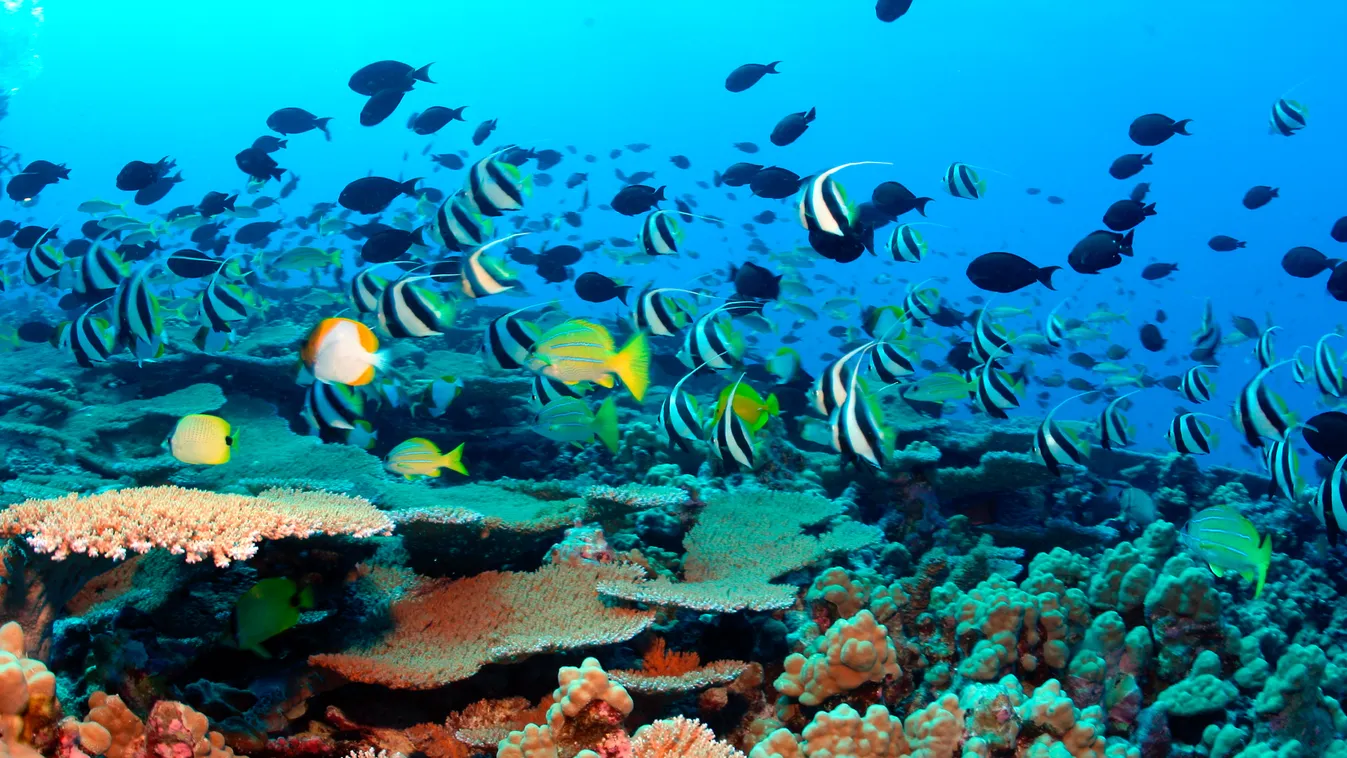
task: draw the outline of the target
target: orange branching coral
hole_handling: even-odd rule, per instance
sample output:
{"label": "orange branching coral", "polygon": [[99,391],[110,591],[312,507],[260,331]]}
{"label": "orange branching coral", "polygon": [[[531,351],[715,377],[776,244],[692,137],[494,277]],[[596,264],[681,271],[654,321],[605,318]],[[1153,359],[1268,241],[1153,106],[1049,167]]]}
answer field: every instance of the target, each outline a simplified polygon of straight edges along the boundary
{"label": "orange branching coral", "polygon": [[641,671],[646,674],[653,676],[677,676],[696,669],[701,664],[697,652],[682,652],[668,651],[665,640],[657,635],[643,655]]}
{"label": "orange branching coral", "polygon": [[712,731],[698,720],[681,717],[656,721],[637,730],[631,741],[633,758],[744,758],[743,754],[728,744],[718,741]]}
{"label": "orange branching coral", "polygon": [[487,663],[540,653],[621,642],[640,634],[653,620],[653,613],[605,605],[595,590],[600,581],[633,581],[642,573],[636,567],[614,564],[572,566],[554,563],[532,573],[488,572],[464,579],[428,581],[414,588],[390,607],[393,629],[379,642],[343,653],[312,655],[309,663],[331,669],[352,680],[402,689],[429,689],[466,679]]}
{"label": "orange branching coral", "polygon": [[706,611],[769,610],[789,607],[796,602],[797,588],[770,584],[774,578],[814,563],[830,553],[855,550],[878,541],[882,535],[878,528],[843,519],[815,537],[805,533],[805,529],[841,517],[842,506],[816,495],[788,493],[747,488],[707,498],[707,505],[685,540],[684,582],[673,582],[663,578],[648,582],[626,581],[604,582],[599,589],[610,596],[643,602]]}
{"label": "orange branching coral", "polygon": [[388,517],[364,499],[323,492],[269,490],[256,497],[225,494],[169,486],[122,489],[82,498],[72,494],[62,498],[24,501],[0,513],[0,537],[24,536],[35,551],[61,560],[73,554],[122,559],[130,552],[144,553],[157,546],[185,556],[189,563],[210,557],[218,567],[254,556],[259,540],[292,537],[304,538],[316,534],[341,534],[359,537],[390,533],[393,526]]}

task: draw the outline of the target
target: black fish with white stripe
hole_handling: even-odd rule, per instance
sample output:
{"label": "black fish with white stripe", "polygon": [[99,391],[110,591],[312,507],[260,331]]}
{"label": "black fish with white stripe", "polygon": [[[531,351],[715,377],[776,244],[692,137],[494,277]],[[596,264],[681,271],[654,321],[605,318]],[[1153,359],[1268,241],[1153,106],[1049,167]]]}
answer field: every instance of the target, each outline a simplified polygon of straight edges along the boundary
{"label": "black fish with white stripe", "polygon": [[[841,454],[844,460],[858,466],[862,462],[876,470],[882,469],[884,464],[886,439],[877,419],[877,411],[865,392],[857,387],[858,371],[853,371],[848,384],[846,397],[830,416],[829,422],[831,429],[834,449]],[[862,355],[857,361],[864,360]]]}
{"label": "black fish with white stripe", "polygon": [[1216,438],[1209,425],[1197,416],[1204,416],[1208,414],[1184,413],[1176,416],[1171,423],[1165,435],[1166,439],[1175,451],[1187,455],[1210,454],[1215,444]]}
{"label": "black fish with white stripe", "polygon": [[1282,438],[1295,423],[1295,419],[1282,398],[1266,386],[1265,379],[1276,368],[1292,362],[1284,361],[1263,369],[1245,385],[1234,403],[1232,417],[1233,423],[1241,432],[1250,446],[1257,448],[1263,447],[1264,438],[1274,440]]}
{"label": "black fish with white stripe", "polygon": [[822,416],[829,417],[846,399],[852,378],[858,367],[859,360],[852,362],[871,345],[867,344],[856,348],[830,363],[815,379],[811,391],[811,395],[814,407]]}
{"label": "black fish with white stripe", "polygon": [[1089,453],[1089,443],[1078,434],[1069,428],[1065,428],[1054,420],[1054,415],[1064,404],[1083,395],[1076,395],[1066,399],[1050,410],[1038,427],[1033,442],[1033,452],[1054,476],[1060,476],[1062,467],[1076,466],[1082,468]]}
{"label": "black fish with white stripe", "polygon": [[115,251],[103,247],[102,243],[110,234],[104,233],[90,245],[89,250],[82,256],[80,264],[80,276],[76,283],[76,292],[89,298],[103,296],[114,291],[126,275],[126,266]]}
{"label": "black fish with white stripe", "polygon": [[65,262],[60,253],[53,249],[42,247],[43,241],[57,228],[53,225],[42,233],[30,247],[25,258],[24,269],[24,282],[32,287],[45,283],[60,271]]}
{"label": "black fish with white stripe", "polygon": [[1314,359],[1314,376],[1321,393],[1336,398],[1340,398],[1347,394],[1347,379],[1344,379],[1343,372],[1337,357],[1325,342],[1331,338],[1343,336],[1336,333],[1330,333],[1321,337],[1316,343]]}
{"label": "black fish with white stripe", "polygon": [[355,388],[340,383],[315,382],[309,386],[305,401],[305,410],[312,424],[320,429],[336,429],[349,430],[354,429],[364,412],[364,399]]}
{"label": "black fish with white stripe", "polygon": [[655,336],[674,336],[686,326],[689,315],[684,305],[676,297],[671,297],[669,293],[700,294],[691,291],[671,288],[649,289],[641,293],[632,307],[631,315],[633,326],[638,330],[643,330]]}
{"label": "black fish with white stripe", "polygon": [[719,422],[715,425],[712,437],[712,444],[722,463],[728,470],[740,467],[752,470],[755,460],[755,454],[752,438],[744,422],[733,409],[737,391],[743,379],[742,374],[731,390],[726,408]]}
{"label": "black fish with white stripe", "polygon": [[200,297],[201,312],[206,319],[206,323],[213,331],[227,333],[232,331],[231,322],[245,320],[248,316],[250,303],[238,285],[222,279],[218,271],[210,280]]}
{"label": "black fish with white stripe", "polygon": [[554,401],[565,398],[578,399],[583,395],[574,387],[544,374],[539,373],[534,375],[531,388],[531,398],[536,406],[545,406]]}
{"label": "black fish with white stripe", "polygon": [[540,306],[532,305],[516,310],[493,319],[484,331],[482,348],[483,358],[488,367],[497,370],[512,370],[522,368],[542,331],[532,323],[520,319],[518,315]]}
{"label": "black fish with white stripe", "polygon": [[154,264],[146,264],[137,269],[121,282],[113,296],[113,313],[118,342],[140,356],[156,353],[164,327],[158,299],[147,281]]}
{"label": "black fish with white stripe", "polygon": [[947,170],[943,178],[944,187],[952,196],[965,199],[979,199],[986,192],[986,183],[974,168],[966,164],[955,162]]}
{"label": "black fish with white stripe", "polygon": [[353,306],[358,313],[368,314],[377,312],[382,293],[388,285],[388,280],[374,273],[375,267],[368,267],[356,273],[349,286],[349,292]]}
{"label": "black fish with white stripe", "polygon": [[71,322],[62,326],[57,334],[57,343],[59,347],[69,353],[81,367],[90,368],[95,364],[106,362],[116,348],[116,336],[113,327],[106,319],[91,315],[103,303],[97,303],[84,311]]}
{"label": "black fish with white stripe", "polygon": [[1271,337],[1272,333],[1281,328],[1278,326],[1273,326],[1263,331],[1256,342],[1255,347],[1254,354],[1260,365],[1260,369],[1265,369],[1276,363],[1275,356],[1274,345]]}
{"label": "black fish with white stripe", "polygon": [[1279,495],[1293,502],[1297,501],[1299,493],[1303,485],[1298,472],[1299,463],[1289,431],[1286,436],[1274,441],[1266,448],[1264,458],[1270,477],[1269,495]]}
{"label": "black fish with white stripe", "polygon": [[1198,365],[1191,368],[1182,376],[1178,390],[1189,402],[1202,403],[1210,401],[1215,391],[1215,386],[1211,379],[1201,370],[1205,368],[1217,368],[1212,365]]}
{"label": "black fish with white stripe", "polygon": [[461,269],[461,289],[468,298],[478,299],[502,293],[518,286],[518,282],[509,276],[502,263],[493,258],[485,256],[486,251],[496,245],[529,233],[525,232],[511,235],[492,242],[477,249],[464,260]]}
{"label": "black fish with white stripe", "polygon": [[[689,393],[682,390],[683,383],[696,374],[693,370],[679,380],[662,403],[657,414],[657,425],[665,431],[671,447],[676,446],[685,452],[692,451],[692,442],[701,440],[703,433],[696,399]],[[732,409],[727,411],[724,415],[733,415]]]}
{"label": "black fish with white stripe", "polygon": [[456,314],[455,307],[435,293],[416,283],[432,280],[430,275],[404,276],[384,289],[381,295],[378,313],[378,320],[385,331],[394,338],[422,338],[442,334],[444,329],[453,321]]}
{"label": "black fish with white stripe", "polygon": [[1314,500],[1314,512],[1326,530],[1329,543],[1335,547],[1341,542],[1344,527],[1347,527],[1347,482],[1344,482],[1344,468],[1347,464],[1347,455],[1337,461],[1329,476],[1322,480]]}
{"label": "black fish with white stripe", "polygon": [[1120,407],[1122,401],[1142,390],[1136,390],[1115,398],[1107,404],[1101,413],[1097,427],[1097,431],[1101,447],[1106,450],[1119,449],[1130,446],[1134,442],[1136,430],[1128,421]]}
{"label": "black fish with white stripe", "polygon": [[1281,98],[1275,102],[1271,109],[1270,122],[1270,132],[1289,137],[1307,125],[1307,107],[1297,101]]}

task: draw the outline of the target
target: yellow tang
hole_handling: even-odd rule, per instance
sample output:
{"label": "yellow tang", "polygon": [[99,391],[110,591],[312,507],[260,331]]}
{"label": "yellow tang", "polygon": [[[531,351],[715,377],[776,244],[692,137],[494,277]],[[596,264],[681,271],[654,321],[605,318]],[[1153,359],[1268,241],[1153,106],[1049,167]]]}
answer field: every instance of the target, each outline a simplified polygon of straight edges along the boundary
{"label": "yellow tang", "polygon": [[287,578],[270,578],[259,581],[238,599],[233,617],[235,638],[240,649],[251,651],[264,658],[272,657],[260,643],[295,626],[299,622],[301,609],[311,609],[314,605],[313,589],[309,587],[300,590],[294,581]]}
{"label": "yellow tang", "polygon": [[[734,398],[734,413],[747,424],[751,432],[755,433],[768,423],[770,416],[779,416],[780,410],[778,400],[775,394],[771,394],[764,400],[757,391],[747,384],[740,384]],[[725,387],[720,394],[717,403],[713,423],[718,423],[723,416],[730,394],[734,389],[734,385]]]}
{"label": "yellow tang", "polygon": [[614,375],[619,378],[638,402],[642,400],[648,387],[651,355],[645,332],[639,332],[618,352],[612,337],[604,326],[580,319],[570,319],[554,327],[540,337],[534,345],[529,366],[534,371],[571,385],[588,381],[610,388],[615,385]]}
{"label": "yellow tang", "polygon": [[466,476],[468,472],[462,462],[464,447],[462,443],[447,454],[442,454],[434,443],[424,438],[411,438],[400,444],[390,451],[386,459],[385,466],[388,471],[402,475],[408,480],[418,477],[439,477],[441,468],[446,468]]}
{"label": "yellow tang", "polygon": [[231,429],[230,424],[221,418],[212,415],[192,414],[181,418],[169,439],[172,455],[178,460],[186,464],[217,465],[226,463],[230,460],[231,448],[234,440],[230,435]]}

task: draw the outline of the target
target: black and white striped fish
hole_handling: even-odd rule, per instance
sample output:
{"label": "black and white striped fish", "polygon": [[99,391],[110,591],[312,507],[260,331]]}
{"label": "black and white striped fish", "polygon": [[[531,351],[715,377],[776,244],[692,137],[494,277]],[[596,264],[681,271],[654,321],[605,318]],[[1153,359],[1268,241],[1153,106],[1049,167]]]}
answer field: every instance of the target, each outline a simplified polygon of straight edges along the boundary
{"label": "black and white striped fish", "polygon": [[[867,396],[857,385],[859,371],[852,371],[847,388],[846,396],[829,417],[834,449],[842,455],[844,460],[858,465],[862,462],[877,470],[883,468],[885,456],[885,439],[877,418],[877,412]],[[862,355],[857,361],[864,360]]]}
{"label": "black and white striped fish", "polygon": [[895,261],[915,263],[920,262],[925,256],[929,247],[920,232],[915,229],[913,224],[901,224],[896,226],[889,239],[889,251]]}
{"label": "black and white striped fish", "polygon": [[518,167],[495,159],[503,150],[474,163],[469,172],[464,190],[468,208],[483,216],[493,217],[500,216],[505,212],[520,210],[523,206],[524,198],[532,190],[532,177],[522,177]]}
{"label": "black and white striped fish", "polygon": [[1193,349],[1190,355],[1194,361],[1205,361],[1214,356],[1221,343],[1222,334],[1220,324],[1215,320],[1211,298],[1205,300],[1202,322],[1192,336]]}
{"label": "black and white striped fish", "polygon": [[531,396],[534,403],[538,406],[544,406],[558,399],[567,398],[579,399],[583,396],[576,388],[580,385],[570,386],[545,374],[537,373],[533,378],[531,390]]}
{"label": "black and white striped fish", "polygon": [[686,326],[689,315],[685,305],[679,299],[670,296],[670,293],[699,294],[688,290],[669,288],[644,290],[632,305],[631,317],[633,325],[637,330],[643,330],[655,336],[674,336]]}
{"label": "black and white striped fish", "polygon": [[1255,344],[1254,354],[1259,364],[1261,369],[1266,369],[1275,363],[1275,353],[1271,335],[1281,327],[1273,326],[1265,330],[1259,337]]}
{"label": "black and white striped fish", "polygon": [[1071,428],[1060,425],[1053,418],[1055,414],[1064,404],[1080,397],[1085,393],[1065,399],[1049,411],[1037,429],[1033,442],[1033,452],[1054,476],[1060,476],[1062,466],[1082,466],[1089,453],[1089,443]]}
{"label": "black and white striped fish", "polygon": [[490,322],[483,333],[482,353],[484,361],[489,368],[497,370],[512,370],[522,368],[541,333],[540,329],[532,323],[519,318],[520,314],[541,306],[531,305],[500,316]]}
{"label": "black and white striped fish", "polygon": [[1294,381],[1298,384],[1304,384],[1308,381],[1311,371],[1300,358],[1300,353],[1304,350],[1309,349],[1308,346],[1301,346],[1296,350],[1292,360],[1292,372]]}
{"label": "black and white striped fish", "polygon": [[396,338],[422,338],[441,334],[456,316],[456,308],[437,294],[416,283],[431,280],[430,276],[419,275],[415,276],[404,276],[386,287],[381,294],[378,313],[379,323],[389,335]]}
{"label": "black and white striped fish", "polygon": [[315,382],[309,386],[305,400],[305,410],[313,425],[320,429],[338,429],[351,430],[364,413],[364,399],[354,387],[338,383]]}
{"label": "black and white striped fish", "polygon": [[739,466],[751,470],[755,461],[755,454],[752,438],[744,422],[733,409],[736,395],[743,378],[742,374],[731,390],[726,406],[727,410],[721,415],[721,419],[714,426],[712,437],[712,445],[723,464],[729,469]]}
{"label": "black and white striped fish", "polygon": [[24,264],[24,282],[31,286],[37,286],[49,280],[60,271],[65,262],[63,256],[56,250],[42,247],[43,241],[57,228],[53,225],[43,233],[27,252]]}
{"label": "black and white striped fish", "polygon": [[[682,390],[683,383],[697,373],[694,369],[679,380],[662,403],[657,414],[657,425],[665,431],[670,447],[677,446],[686,453],[692,450],[692,442],[702,439],[703,432],[696,400],[691,394]],[[731,409],[723,415],[734,415]]]}
{"label": "black and white striped fish", "polygon": [[940,298],[938,290],[934,287],[922,289],[926,282],[922,282],[909,288],[904,300],[903,310],[908,320],[915,325],[919,326],[932,319],[940,309]]}
{"label": "black and white striped fish", "polygon": [[126,275],[126,266],[116,252],[103,247],[102,243],[111,233],[105,233],[94,240],[80,261],[79,277],[76,283],[76,292],[87,297],[102,296],[112,292]]}
{"label": "black and white striped fish", "polygon": [[1329,333],[1321,337],[1316,343],[1314,359],[1314,374],[1318,387],[1323,394],[1336,398],[1340,398],[1347,394],[1347,379],[1344,379],[1343,372],[1339,362],[1331,349],[1326,343],[1327,339],[1342,336],[1336,333]]}
{"label": "black and white striped fish", "polygon": [[1182,454],[1208,454],[1212,451],[1216,438],[1209,425],[1197,416],[1208,414],[1184,413],[1174,418],[1164,436],[1174,450]]}
{"label": "black and white striped fish", "polygon": [[1134,440],[1135,434],[1135,429],[1128,421],[1120,407],[1122,401],[1142,390],[1136,390],[1115,398],[1107,404],[1101,413],[1097,427],[1101,447],[1107,450],[1124,448],[1130,446]]}
{"label": "black and white striped fish", "polygon": [[1060,347],[1067,341],[1066,332],[1066,323],[1056,315],[1058,310],[1067,303],[1064,301],[1053,308],[1049,313],[1044,325],[1044,339],[1051,346],[1055,348]]}
{"label": "black and white striped fish", "polygon": [[98,363],[106,362],[116,347],[116,337],[114,329],[106,319],[93,316],[93,311],[102,305],[101,301],[89,307],[71,322],[63,325],[58,332],[57,339],[58,346],[70,354],[81,367],[89,368]]}
{"label": "black and white striped fish", "polygon": [[494,234],[492,221],[474,212],[466,195],[461,191],[452,195],[441,204],[429,226],[429,235],[432,240],[452,252],[460,252],[483,244]]}
{"label": "black and white striped fish", "polygon": [[678,254],[678,246],[682,239],[682,232],[672,212],[663,210],[655,210],[646,216],[636,237],[637,245],[642,252],[650,256],[673,255]]}
{"label": "black and white striped fish", "polygon": [[382,292],[390,281],[374,273],[376,266],[363,269],[356,273],[349,286],[349,292],[353,306],[358,313],[367,314],[377,312]]}
{"label": "black and white striped fish", "polygon": [[852,378],[858,368],[859,360],[852,361],[868,348],[868,344],[855,348],[831,363],[815,378],[811,391],[811,395],[814,407],[823,417],[831,417],[833,411],[845,401]]}
{"label": "black and white striped fish", "polygon": [[1218,368],[1213,365],[1198,365],[1191,368],[1184,374],[1180,382],[1179,391],[1188,401],[1195,403],[1203,403],[1211,400],[1215,390],[1214,382],[1201,370],[1207,368]]}
{"label": "black and white striped fish", "polygon": [[717,372],[730,370],[741,361],[747,347],[742,335],[734,329],[731,321],[728,326],[722,317],[725,312],[724,305],[699,318],[685,334],[683,349],[677,357],[690,369],[695,366]]}
{"label": "black and white striped fish", "polygon": [[1233,406],[1232,420],[1237,429],[1241,431],[1249,445],[1256,448],[1262,447],[1264,438],[1276,440],[1282,438],[1295,422],[1284,400],[1266,386],[1265,381],[1268,374],[1276,368],[1291,362],[1283,361],[1263,369],[1243,387]]}
{"label": "black and white striped fish", "polygon": [[967,199],[978,199],[986,192],[986,181],[980,178],[977,171],[972,167],[966,164],[956,162],[950,165],[943,178],[944,187],[952,196]]}
{"label": "black and white striped fish", "polygon": [[1293,502],[1298,501],[1298,494],[1303,486],[1298,469],[1299,463],[1290,431],[1286,435],[1268,445],[1264,453],[1264,461],[1270,476],[1269,494],[1281,496]]}
{"label": "black and white striped fish", "polygon": [[974,359],[980,363],[985,363],[989,361],[996,355],[1013,353],[1013,345],[1003,331],[997,328],[993,318],[988,315],[990,301],[984,305],[980,312],[972,335],[970,353]]}
{"label": "black and white striped fish", "polygon": [[996,367],[996,355],[993,355],[991,360],[986,361],[980,368],[976,369],[976,386],[972,397],[975,406],[991,417],[1001,419],[1008,418],[1006,410],[1019,407],[1020,402],[1016,393],[1018,388],[1016,383],[1007,372]]}
{"label": "black and white striped fish", "polygon": [[1297,101],[1281,98],[1275,102],[1271,109],[1270,122],[1270,131],[1287,136],[1291,136],[1297,131],[1304,128],[1307,123],[1307,107]]}
{"label": "black and white striped fish", "polygon": [[895,345],[889,342],[878,342],[869,356],[872,369],[877,377],[886,384],[891,385],[899,383],[916,372],[912,358]]}
{"label": "black and white striped fish", "polygon": [[249,302],[238,285],[221,279],[220,273],[216,272],[200,295],[201,312],[208,326],[215,332],[232,332],[231,322],[245,320],[248,316]]}
{"label": "black and white striped fish", "polygon": [[518,283],[510,277],[503,267],[496,259],[485,256],[486,250],[509,240],[529,233],[523,232],[504,237],[478,248],[464,259],[461,269],[461,285],[463,293],[470,298],[477,299],[498,294],[515,288]]}
{"label": "black and white striped fish", "polygon": [[1344,481],[1344,468],[1347,463],[1347,455],[1337,461],[1329,476],[1323,479],[1318,489],[1314,502],[1314,511],[1321,524],[1325,527],[1330,545],[1337,546],[1341,540],[1344,528],[1347,527],[1347,485]]}
{"label": "black and white striped fish", "polygon": [[848,203],[844,190],[830,177],[842,169],[859,165],[893,165],[886,162],[862,161],[839,165],[822,172],[806,182],[798,202],[798,213],[801,226],[810,232],[820,232],[835,236],[846,236],[852,229],[854,211]]}
{"label": "black and white striped fish", "polygon": [[164,326],[159,301],[147,281],[154,264],[144,264],[135,270],[119,284],[113,296],[113,321],[116,330],[118,342],[139,356],[150,355],[158,351],[154,348],[160,344]]}

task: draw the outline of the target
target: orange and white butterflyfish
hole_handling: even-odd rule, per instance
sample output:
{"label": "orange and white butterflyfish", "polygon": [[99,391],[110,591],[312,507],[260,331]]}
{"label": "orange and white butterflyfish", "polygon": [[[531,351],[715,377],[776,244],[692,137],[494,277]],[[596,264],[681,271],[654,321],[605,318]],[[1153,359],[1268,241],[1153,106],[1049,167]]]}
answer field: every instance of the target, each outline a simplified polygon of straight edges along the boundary
{"label": "orange and white butterflyfish", "polygon": [[383,369],[385,356],[378,352],[378,339],[371,329],[360,322],[344,318],[328,318],[319,323],[310,333],[302,350],[302,358],[318,381],[358,386],[369,384],[373,380],[376,370]]}

